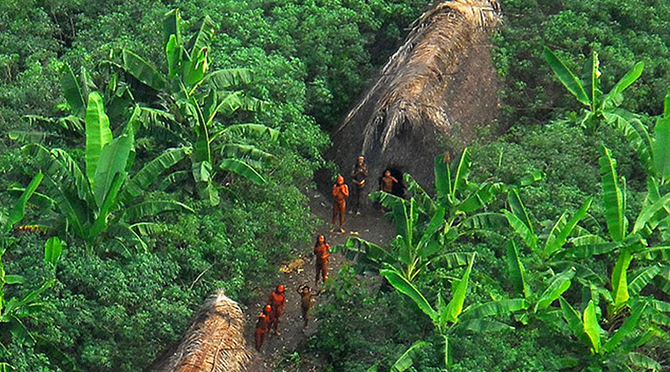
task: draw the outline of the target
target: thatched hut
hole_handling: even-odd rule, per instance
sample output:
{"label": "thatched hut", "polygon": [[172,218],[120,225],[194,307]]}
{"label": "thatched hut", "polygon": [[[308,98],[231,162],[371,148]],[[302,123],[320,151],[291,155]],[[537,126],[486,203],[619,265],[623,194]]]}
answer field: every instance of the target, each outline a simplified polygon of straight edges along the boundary
{"label": "thatched hut", "polygon": [[376,188],[376,178],[388,167],[397,177],[408,171],[424,186],[432,185],[434,156],[446,151],[444,139],[454,134],[454,127],[458,127],[458,140],[462,143],[473,139],[474,127],[492,122],[497,118],[498,106],[496,73],[491,61],[489,35],[501,21],[501,12],[497,0],[456,0],[434,2],[414,23],[404,43],[381,70],[375,82],[332,135],[334,146],[326,156],[337,163],[347,176],[358,155],[364,155],[370,171],[371,190]]}
{"label": "thatched hut", "polygon": [[169,350],[150,367],[147,371],[156,372],[237,372],[246,371],[246,366],[250,359],[250,354],[246,346],[246,342],[243,336],[244,326],[244,317],[239,305],[219,291],[206,302],[197,314],[185,335],[179,343]]}

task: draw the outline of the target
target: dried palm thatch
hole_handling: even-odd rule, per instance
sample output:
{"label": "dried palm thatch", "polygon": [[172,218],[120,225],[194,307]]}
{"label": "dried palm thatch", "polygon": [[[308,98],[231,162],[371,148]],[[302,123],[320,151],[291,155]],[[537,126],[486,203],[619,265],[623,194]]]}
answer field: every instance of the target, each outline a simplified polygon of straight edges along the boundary
{"label": "dried palm thatch", "polygon": [[338,163],[350,166],[360,154],[386,161],[396,161],[380,154],[397,151],[399,147],[392,144],[401,135],[404,139],[403,151],[411,147],[424,147],[437,137],[449,134],[454,122],[466,123],[478,121],[475,126],[492,120],[491,116],[479,113],[490,108],[481,104],[485,94],[494,112],[497,103],[495,74],[490,60],[488,34],[502,22],[501,11],[497,0],[435,1],[411,26],[411,30],[403,44],[381,70],[377,80],[347,116],[342,125],[333,133],[333,140],[337,149],[332,156]]}
{"label": "dried palm thatch", "polygon": [[348,115],[345,120],[345,126],[372,97],[379,96],[374,115],[365,126],[363,152],[369,149],[379,139],[384,152],[392,137],[400,131],[402,125],[416,125],[428,121],[444,132],[449,130],[448,114],[442,102],[447,86],[445,76],[458,73],[458,60],[467,53],[466,48],[472,47],[472,38],[483,29],[490,29],[500,22],[500,7],[496,0],[457,0],[437,2],[416,21],[404,44],[391,58],[381,71],[381,77],[360,102]]}
{"label": "dried palm thatch", "polygon": [[235,372],[246,371],[246,366],[250,359],[250,354],[246,347],[246,342],[243,336],[244,326],[244,319],[243,314],[238,304],[224,295],[223,291],[219,291],[207,301],[197,315],[183,338],[175,349],[159,360],[149,370],[155,372]]}

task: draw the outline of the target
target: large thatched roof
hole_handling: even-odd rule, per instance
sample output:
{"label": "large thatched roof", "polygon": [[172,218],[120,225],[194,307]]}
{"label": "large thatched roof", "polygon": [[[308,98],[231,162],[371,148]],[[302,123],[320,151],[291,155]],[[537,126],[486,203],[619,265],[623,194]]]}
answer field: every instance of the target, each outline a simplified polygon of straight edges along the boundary
{"label": "large thatched roof", "polygon": [[334,147],[329,154],[347,173],[359,154],[365,155],[372,174],[376,176],[389,165],[411,173],[419,180],[432,177],[432,156],[444,151],[439,139],[451,134],[455,123],[460,123],[459,130],[464,133],[465,140],[472,139],[473,127],[494,121],[497,115],[497,92],[496,74],[491,61],[488,35],[501,21],[500,7],[496,0],[435,1],[413,24],[410,32],[403,44],[382,69],[374,83],[333,134]]}
{"label": "large thatched roof", "polygon": [[156,361],[149,371],[156,372],[237,372],[246,371],[245,367],[250,359],[250,354],[246,347],[246,342],[243,336],[244,326],[244,317],[238,304],[219,292],[208,300],[196,316],[192,324],[178,345]]}

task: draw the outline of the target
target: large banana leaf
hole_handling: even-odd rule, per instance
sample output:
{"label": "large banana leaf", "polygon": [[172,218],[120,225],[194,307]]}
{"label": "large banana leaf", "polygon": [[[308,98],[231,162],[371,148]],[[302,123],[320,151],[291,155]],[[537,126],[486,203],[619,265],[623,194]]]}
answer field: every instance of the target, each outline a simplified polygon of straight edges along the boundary
{"label": "large banana leaf", "polygon": [[600,334],[602,330],[601,329],[598,323],[596,311],[594,302],[591,300],[588,304],[587,308],[585,309],[583,317],[584,331],[588,336],[591,342],[591,346],[592,350],[595,354],[600,354],[601,350],[601,341]]}
{"label": "large banana leaf", "polygon": [[587,106],[589,106],[591,103],[582,83],[551,50],[545,47],[543,54],[549,65],[560,81],[568,90],[572,94],[576,97],[578,101]]}
{"label": "large banana leaf", "polygon": [[467,178],[469,174],[471,166],[471,157],[469,148],[465,148],[462,153],[459,161],[453,173],[454,173],[453,184],[452,182],[453,187],[451,191],[451,195],[452,199],[455,199],[457,191],[464,191],[467,187],[468,183]]}
{"label": "large banana leaf", "polygon": [[221,147],[221,155],[225,158],[243,159],[246,161],[252,160],[263,163],[267,162],[275,158],[273,154],[263,151],[252,145],[234,144],[226,144]]}
{"label": "large banana leaf", "polygon": [[622,241],[626,233],[626,225],[624,213],[624,197],[621,190],[616,170],[616,161],[612,158],[610,150],[601,144],[600,148],[601,156],[599,160],[601,176],[602,176],[603,199],[605,210],[605,214],[608,230],[613,241]]}
{"label": "large banana leaf", "polygon": [[179,9],[173,9],[165,14],[163,22],[163,44],[167,44],[169,40],[171,35],[175,35],[178,42],[181,42],[180,22],[182,21]]}
{"label": "large banana leaf", "polygon": [[534,252],[537,250],[537,246],[538,238],[532,230],[517,215],[507,210],[503,210],[503,212],[513,230],[520,236],[528,247]]}
{"label": "large banana leaf", "polygon": [[122,52],[123,64],[123,68],[131,75],[144,84],[156,90],[163,90],[166,86],[166,82],[164,76],[151,64],[133,52],[125,49]]}
{"label": "large banana leaf", "polygon": [[528,298],[530,294],[530,289],[526,282],[524,266],[520,260],[517,247],[513,240],[510,240],[507,245],[507,261],[509,273],[509,278],[517,293],[522,294],[526,298]]}
{"label": "large banana leaf", "polygon": [[632,234],[639,232],[649,223],[651,231],[659,224],[661,220],[668,216],[667,212],[665,213],[658,213],[662,211],[667,211],[670,206],[670,195],[669,193],[652,204],[645,207],[641,210],[632,230]]}
{"label": "large banana leaf", "polygon": [[616,84],[610,91],[604,99],[601,107],[604,108],[610,103],[621,99],[617,98],[623,93],[623,91],[638,80],[642,73],[644,68],[644,62],[639,62],[634,65],[632,69],[625,74]]}
{"label": "large banana leaf", "polygon": [[270,142],[276,142],[281,132],[261,124],[236,124],[228,126],[212,135],[209,142],[212,142],[220,136],[231,135],[252,136],[265,139],[269,138]]}
{"label": "large banana leaf", "polygon": [[203,49],[208,48],[211,42],[211,39],[214,35],[218,27],[214,22],[209,16],[205,16],[199,30],[189,41],[186,47],[190,50],[190,59],[193,63],[197,59],[198,55]]}
{"label": "large banana leaf", "polygon": [[247,84],[253,81],[253,76],[251,70],[243,68],[234,68],[230,69],[221,69],[208,74],[204,79],[205,82],[209,81],[219,90],[225,90],[231,87]]}
{"label": "large banana leaf", "polygon": [[626,336],[634,332],[639,322],[640,318],[649,304],[642,302],[641,303],[637,303],[633,306],[632,313],[624,322],[622,325],[603,346],[603,350],[607,353],[612,352]]}
{"label": "large banana leaf", "polygon": [[130,226],[124,223],[117,223],[109,226],[108,230],[108,234],[113,237],[121,239],[135,246],[140,247],[143,251],[147,251],[148,247],[146,243]]}
{"label": "large banana leaf", "polygon": [[402,274],[396,269],[387,265],[384,269],[380,270],[380,274],[386,278],[395,289],[411,298],[424,313],[430,317],[435,324],[439,324],[439,315],[433,308],[423,295],[413,284],[406,280]]}
{"label": "large banana leaf", "polygon": [[446,154],[435,157],[434,162],[435,185],[437,194],[437,200],[439,204],[446,206],[449,199],[449,195],[453,194],[453,187],[451,179],[450,170],[449,165],[445,158]]}
{"label": "large banana leaf", "polygon": [[654,132],[653,155],[653,165],[657,174],[664,179],[670,178],[670,117],[657,118]]}
{"label": "large banana leaf", "polygon": [[[134,139],[133,135],[123,134],[104,147],[96,171],[93,185],[93,193],[97,206],[101,207],[103,202],[107,200],[113,181],[119,174],[126,174],[125,170],[129,159],[130,153],[134,145]],[[112,201],[115,205],[116,200]],[[114,205],[109,205],[110,208]]]}
{"label": "large banana leaf", "polygon": [[86,103],[80,86],[77,78],[68,64],[66,62],[62,69],[61,86],[66,100],[72,111],[76,115],[82,115],[86,109]]}
{"label": "large banana leaf", "polygon": [[417,254],[423,259],[426,260],[443,247],[439,244],[429,244],[435,240],[434,235],[441,227],[444,223],[445,208],[441,206],[437,208],[436,212],[431,219],[428,226],[421,237],[416,247]]}
{"label": "large banana leaf", "polygon": [[42,172],[39,172],[31,181],[27,187],[14,205],[8,216],[4,226],[2,226],[2,233],[5,234],[12,229],[13,225],[19,222],[24,218],[26,205],[31,196],[32,196],[41,182],[44,176]]}
{"label": "large banana leaf", "polygon": [[137,221],[143,218],[155,216],[164,212],[181,210],[190,212],[191,214],[196,212],[190,207],[184,204],[174,200],[152,200],[133,205],[124,210],[123,218],[125,221],[130,222]]}
{"label": "large banana leaf", "polygon": [[383,248],[375,244],[356,237],[352,237],[347,240],[344,246],[336,246],[331,248],[332,253],[340,250],[340,248],[344,248],[343,252],[346,258],[359,264],[363,263],[367,261],[377,270],[384,262],[389,263],[393,263],[396,261],[396,257]]}
{"label": "large banana leaf", "polygon": [[615,311],[624,303],[629,299],[627,276],[627,270],[632,260],[632,256],[630,250],[624,248],[620,250],[620,254],[612,273],[611,281],[612,285],[612,296],[613,298]]}
{"label": "large banana leaf", "polygon": [[456,206],[456,210],[464,212],[473,212],[486,206],[497,197],[499,193],[503,191],[503,184],[499,183],[482,183],[476,191],[472,191],[463,201]]}
{"label": "large banana leaf", "polygon": [[447,304],[446,308],[447,316],[447,320],[455,323],[462,311],[466,295],[467,288],[470,274],[475,258],[475,254],[473,253],[469,264],[463,276],[456,286],[453,295],[452,300]]}
{"label": "large banana leaf", "polygon": [[88,98],[88,106],[86,112],[86,149],[85,153],[86,165],[86,174],[91,186],[94,187],[95,183],[94,179],[101,154],[104,147],[113,140],[108,116],[105,114],[103,100],[98,92],[92,92]]}
{"label": "large banana leaf", "polygon": [[592,198],[588,198],[582,205],[572,218],[566,224],[561,224],[561,218],[552,230],[547,240],[544,250],[545,257],[549,257],[565,245],[568,238],[579,221],[585,217],[592,202]]}
{"label": "large banana leaf", "polygon": [[54,237],[49,238],[45,244],[45,261],[55,267],[62,253],[62,249],[63,245],[58,237],[54,236]]}
{"label": "large banana leaf", "polygon": [[611,125],[625,137],[630,147],[635,150],[642,165],[645,170],[653,175],[652,166],[652,142],[645,124],[637,117],[631,117],[631,114],[622,110],[605,111],[603,115],[608,123]]}
{"label": "large banana leaf", "polygon": [[505,323],[498,321],[487,319],[469,319],[467,320],[463,320],[458,324],[457,329],[459,331],[471,331],[476,333],[480,333],[497,332],[505,330],[514,330],[515,328]]}
{"label": "large banana leaf", "polygon": [[541,294],[539,299],[535,306],[534,311],[536,313],[540,310],[546,309],[566,291],[571,286],[571,280],[575,274],[575,269],[571,268],[553,277],[544,292]]}
{"label": "large banana leaf", "polygon": [[219,164],[219,168],[225,171],[237,174],[250,181],[261,186],[267,182],[263,176],[257,171],[247,163],[241,160],[236,159],[232,158],[227,158],[222,160]]}
{"label": "large banana leaf", "polygon": [[584,330],[584,324],[578,312],[560,295],[559,299],[562,312],[563,316],[574,335],[579,339],[586,345],[590,346],[591,342],[588,336]]}
{"label": "large banana leaf", "polygon": [[159,174],[176,164],[191,152],[190,148],[185,147],[181,148],[175,148],[166,150],[160,155],[148,163],[129,180],[120,198],[121,203],[125,204],[136,197],[142,194],[157,178]]}
{"label": "large banana leaf", "polygon": [[176,77],[180,70],[182,59],[182,53],[184,53],[182,46],[180,27],[181,17],[178,9],[174,9],[167,13],[166,13],[163,24],[163,44],[165,45],[166,57],[168,65],[169,75],[171,77]]}
{"label": "large banana leaf", "polygon": [[[437,204],[425,190],[416,181],[409,173],[404,173],[404,179],[406,186],[407,184],[407,189],[412,198],[414,198],[419,212],[427,216],[434,216],[437,212]],[[443,203],[442,205],[446,207]]]}
{"label": "large banana leaf", "polygon": [[98,214],[93,224],[87,233],[87,238],[90,242],[96,237],[107,229],[108,223],[108,217],[111,211],[117,204],[117,197],[127,177],[127,172],[116,172],[110,182],[109,187],[100,206]]}
{"label": "large banana leaf", "polygon": [[632,365],[643,370],[655,372],[663,369],[662,365],[655,360],[643,354],[635,352],[632,352],[627,354],[627,362]]}
{"label": "large banana leaf", "polygon": [[88,206],[95,203],[90,190],[88,181],[81,171],[76,163],[67,152],[59,149],[48,150],[39,144],[30,144],[23,148],[40,163],[48,181],[49,196],[54,200],[55,204],[66,217],[67,222],[74,229],[76,236],[85,237],[84,227],[88,222],[91,216],[89,214],[90,210]]}
{"label": "large banana leaf", "polygon": [[439,255],[430,260],[429,263],[437,267],[448,269],[452,269],[468,265],[474,253],[462,252],[452,252]]}
{"label": "large banana leaf", "polygon": [[165,48],[166,57],[168,64],[168,73],[170,78],[175,78],[181,70],[182,66],[181,64],[182,60],[183,53],[185,53],[182,48],[179,44],[175,35],[170,35]]}
{"label": "large banana leaf", "polygon": [[507,316],[518,311],[528,309],[529,303],[524,299],[504,299],[502,300],[492,301],[471,306],[464,310],[460,317],[460,320],[468,320],[477,319],[495,316]]}
{"label": "large banana leaf", "polygon": [[409,370],[414,363],[413,359],[413,355],[420,349],[424,348],[430,345],[427,341],[417,341],[401,355],[391,367],[391,372],[404,372]]}

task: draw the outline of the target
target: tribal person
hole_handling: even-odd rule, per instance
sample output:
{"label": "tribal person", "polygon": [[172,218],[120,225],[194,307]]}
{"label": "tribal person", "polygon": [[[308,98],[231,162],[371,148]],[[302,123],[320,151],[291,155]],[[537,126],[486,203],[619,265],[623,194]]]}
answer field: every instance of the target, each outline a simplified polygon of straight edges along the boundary
{"label": "tribal person", "polygon": [[271,321],[270,317],[271,315],[272,309],[270,305],[266,305],[261,314],[259,315],[256,327],[255,336],[255,340],[256,342],[255,347],[257,351],[259,351],[264,341],[265,335],[270,327]]}
{"label": "tribal person", "polygon": [[329,251],[330,245],[325,242],[325,235],[319,235],[316,242],[314,247],[315,263],[316,274],[315,279],[315,286],[318,286],[319,278],[322,277],[324,284],[327,279],[327,273],[328,259],[330,255]]}
{"label": "tribal person", "polygon": [[271,323],[270,326],[274,328],[275,335],[280,336],[278,330],[279,318],[284,314],[285,297],[284,293],[285,289],[284,285],[278,285],[275,291],[270,296],[268,300],[268,304],[272,307],[272,311],[270,314],[270,319]]}
{"label": "tribal person", "polygon": [[350,213],[360,214],[361,201],[364,196],[366,179],[368,175],[368,168],[364,161],[364,156],[359,156],[356,163],[353,168],[351,175],[354,183],[355,202],[352,210],[350,210]]}
{"label": "tribal person", "polygon": [[343,229],[345,208],[346,208],[346,199],[349,195],[349,191],[348,186],[344,182],[344,178],[341,176],[337,176],[337,183],[333,186],[332,193],[334,201],[333,202],[333,219],[332,217],[333,228],[331,231],[335,231],[335,225],[339,216],[339,229],[340,233],[344,234],[345,230]]}
{"label": "tribal person", "polygon": [[297,289],[297,293],[301,296],[301,307],[302,315],[304,322],[303,332],[308,326],[309,316],[309,312],[314,301],[313,297],[319,296],[320,294],[324,292],[324,289],[318,292],[314,292],[310,290],[309,286],[303,285],[302,287]]}

